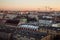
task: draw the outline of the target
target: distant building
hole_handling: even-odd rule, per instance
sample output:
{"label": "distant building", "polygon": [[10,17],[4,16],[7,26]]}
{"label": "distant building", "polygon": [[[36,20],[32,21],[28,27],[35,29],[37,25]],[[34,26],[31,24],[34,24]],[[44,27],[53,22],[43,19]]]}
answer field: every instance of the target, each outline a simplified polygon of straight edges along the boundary
{"label": "distant building", "polygon": [[20,18],[19,21],[18,25],[22,24],[27,23],[27,19],[25,18]]}
{"label": "distant building", "polygon": [[37,22],[38,20],[38,15],[30,14],[29,13],[27,21],[30,22]]}
{"label": "distant building", "polygon": [[5,19],[12,19],[16,17],[18,15],[14,14],[6,14]]}
{"label": "distant building", "polygon": [[57,24],[52,24],[52,27],[60,27],[60,23],[55,23]]}
{"label": "distant building", "polygon": [[39,20],[39,25],[42,26],[51,26],[52,25],[52,21],[50,20]]}
{"label": "distant building", "polygon": [[20,20],[15,20],[10,19],[6,20],[5,24],[6,26],[15,27],[17,26]]}
{"label": "distant building", "polygon": [[3,18],[4,13],[0,13],[0,19],[4,19]]}
{"label": "distant building", "polygon": [[43,16],[43,18],[52,19],[54,17],[50,16]]}

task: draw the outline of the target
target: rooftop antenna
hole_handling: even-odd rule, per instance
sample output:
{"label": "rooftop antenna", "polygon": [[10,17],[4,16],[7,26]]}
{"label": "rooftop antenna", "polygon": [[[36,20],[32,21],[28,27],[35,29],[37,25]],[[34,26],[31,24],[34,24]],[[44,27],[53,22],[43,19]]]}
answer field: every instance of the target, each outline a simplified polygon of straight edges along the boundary
{"label": "rooftop antenna", "polygon": [[52,11],[52,8],[48,7],[49,11]]}

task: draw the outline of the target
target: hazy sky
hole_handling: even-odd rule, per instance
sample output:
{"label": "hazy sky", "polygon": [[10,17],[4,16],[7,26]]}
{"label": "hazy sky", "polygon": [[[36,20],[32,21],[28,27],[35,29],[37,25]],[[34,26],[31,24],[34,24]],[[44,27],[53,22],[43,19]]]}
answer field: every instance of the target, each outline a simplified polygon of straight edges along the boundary
{"label": "hazy sky", "polygon": [[60,10],[60,0],[0,0],[0,9],[11,9],[16,10],[14,9],[20,10],[21,9],[25,9],[29,10],[36,9],[40,8],[41,10],[45,9],[46,6],[50,7],[56,10]]}

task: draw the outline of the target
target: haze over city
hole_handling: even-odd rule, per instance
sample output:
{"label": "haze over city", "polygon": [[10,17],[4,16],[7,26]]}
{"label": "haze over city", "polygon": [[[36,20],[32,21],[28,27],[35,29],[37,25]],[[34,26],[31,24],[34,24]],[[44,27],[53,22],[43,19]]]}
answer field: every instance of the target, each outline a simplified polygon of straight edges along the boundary
{"label": "haze over city", "polygon": [[0,0],[0,40],[60,40],[60,0]]}
{"label": "haze over city", "polygon": [[9,10],[46,10],[46,6],[47,7],[49,8],[47,9],[52,8],[52,10],[60,10],[60,0],[0,0],[0,9]]}

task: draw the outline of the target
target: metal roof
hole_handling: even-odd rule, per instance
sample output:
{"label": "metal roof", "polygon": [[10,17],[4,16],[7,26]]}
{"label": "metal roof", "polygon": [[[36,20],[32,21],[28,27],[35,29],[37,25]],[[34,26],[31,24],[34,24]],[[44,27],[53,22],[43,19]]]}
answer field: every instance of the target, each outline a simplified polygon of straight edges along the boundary
{"label": "metal roof", "polygon": [[36,26],[27,24],[21,24],[23,25],[19,25],[18,28],[22,28],[20,27],[25,28],[34,29],[38,29],[39,27],[40,26]]}

